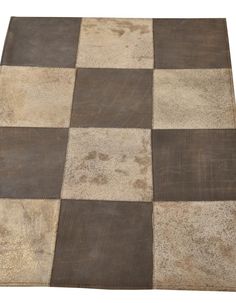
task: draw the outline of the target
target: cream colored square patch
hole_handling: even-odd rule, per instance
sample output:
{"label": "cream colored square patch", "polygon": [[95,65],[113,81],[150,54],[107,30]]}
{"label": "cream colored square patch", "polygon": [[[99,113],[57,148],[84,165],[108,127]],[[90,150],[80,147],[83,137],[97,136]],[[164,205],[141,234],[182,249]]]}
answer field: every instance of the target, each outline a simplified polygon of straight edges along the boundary
{"label": "cream colored square patch", "polygon": [[54,251],[59,212],[59,200],[22,200],[0,199],[0,285],[48,285],[50,281]]}
{"label": "cream colored square patch", "polygon": [[65,171],[64,182],[62,190],[62,198],[67,199],[111,200],[133,201],[152,201],[152,189],[151,148],[150,130],[138,129],[116,129],[94,128],[84,129],[86,128],[70,128],[67,158],[66,162]]}
{"label": "cream colored square patch", "polygon": [[155,202],[153,211],[154,261],[153,288],[213,290],[236,290],[236,226],[235,222],[236,218],[236,201],[223,201],[219,202],[215,201],[207,202],[203,201],[189,202]]}
{"label": "cream colored square patch", "polygon": [[69,125],[75,77],[75,69],[26,67],[2,66],[0,72],[0,105],[0,126],[36,127],[68,127]]}
{"label": "cream colored square patch", "polygon": [[234,113],[235,109],[234,96],[231,81],[231,69],[190,69],[188,70],[154,70],[154,93],[153,116],[153,128],[158,129],[183,129],[226,128],[235,128],[235,120]]}
{"label": "cream colored square patch", "polygon": [[77,63],[77,67],[89,67],[112,68],[153,68],[153,44],[152,21],[151,19],[99,19],[82,18]]}

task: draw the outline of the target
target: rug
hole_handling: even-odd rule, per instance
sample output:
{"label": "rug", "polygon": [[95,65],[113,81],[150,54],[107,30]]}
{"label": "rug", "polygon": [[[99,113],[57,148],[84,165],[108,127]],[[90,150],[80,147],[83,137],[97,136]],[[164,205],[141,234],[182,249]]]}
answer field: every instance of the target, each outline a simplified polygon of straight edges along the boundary
{"label": "rug", "polygon": [[236,290],[236,127],[234,97],[226,19],[132,19],[11,17],[0,66],[0,285],[40,285],[118,289],[157,289]]}

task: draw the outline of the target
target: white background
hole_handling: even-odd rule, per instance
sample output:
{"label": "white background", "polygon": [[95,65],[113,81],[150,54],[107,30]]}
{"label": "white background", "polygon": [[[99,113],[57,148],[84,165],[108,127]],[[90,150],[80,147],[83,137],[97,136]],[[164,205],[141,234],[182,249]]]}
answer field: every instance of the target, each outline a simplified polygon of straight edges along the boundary
{"label": "white background", "polygon": [[[176,17],[180,18],[201,17],[201,18],[222,17],[227,18],[228,29],[233,70],[236,71],[236,0],[195,0],[106,0],[23,0],[1,0],[0,9],[0,52],[1,54],[10,16],[63,16],[86,17],[153,17],[172,18]],[[7,287],[0,287],[0,303],[22,302],[27,303],[47,302],[54,303],[80,302],[84,303],[88,302],[105,303],[127,303],[135,302],[160,303],[164,302],[183,303],[187,302],[198,303],[202,301],[207,302],[221,303],[225,301],[226,303],[236,302],[236,292],[217,292],[150,290],[146,291],[140,290],[133,291],[125,290],[104,290],[80,289],[33,287],[19,288]]]}

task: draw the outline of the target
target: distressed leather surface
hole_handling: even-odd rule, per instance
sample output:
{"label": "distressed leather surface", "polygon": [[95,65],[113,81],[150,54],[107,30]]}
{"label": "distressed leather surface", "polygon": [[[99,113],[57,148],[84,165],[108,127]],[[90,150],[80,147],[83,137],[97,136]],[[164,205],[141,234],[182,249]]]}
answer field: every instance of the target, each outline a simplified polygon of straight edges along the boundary
{"label": "distressed leather surface", "polygon": [[130,19],[98,18],[30,18],[13,17],[10,22],[0,66],[0,285],[81,287],[117,289],[150,289],[154,288],[212,290],[236,290],[236,153],[235,104],[226,23],[226,19]]}

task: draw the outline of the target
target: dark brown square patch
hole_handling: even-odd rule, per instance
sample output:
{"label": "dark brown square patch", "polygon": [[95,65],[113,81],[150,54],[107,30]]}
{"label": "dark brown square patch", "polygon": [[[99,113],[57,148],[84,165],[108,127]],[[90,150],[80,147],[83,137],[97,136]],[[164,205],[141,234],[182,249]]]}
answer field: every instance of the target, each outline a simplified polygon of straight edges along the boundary
{"label": "dark brown square patch", "polygon": [[73,104],[71,127],[98,127],[139,128],[151,128],[152,118],[152,70],[142,69],[78,69]]}
{"label": "dark brown square patch", "polygon": [[217,201],[222,200],[236,200],[236,129],[231,129],[225,130],[221,129],[215,130],[153,130],[153,154],[154,176],[154,201],[184,201],[213,200]]}
{"label": "dark brown square patch", "polygon": [[51,283],[52,286],[69,286],[115,288],[152,288],[152,203],[138,202],[111,202],[63,200],[61,206],[58,234],[52,274]]}
{"label": "dark brown square patch", "polygon": [[2,60],[2,64],[6,65],[27,66],[50,67],[75,67],[78,44],[80,25],[80,18],[46,18],[14,17],[11,20],[7,36]]}
{"label": "dark brown square patch", "polygon": [[153,23],[154,37],[154,62],[155,68],[174,69],[203,68],[231,68],[226,23],[225,19],[154,19]]}
{"label": "dark brown square patch", "polygon": [[42,128],[0,128],[0,187],[0,198],[60,198],[64,165],[68,130],[64,129]]}

